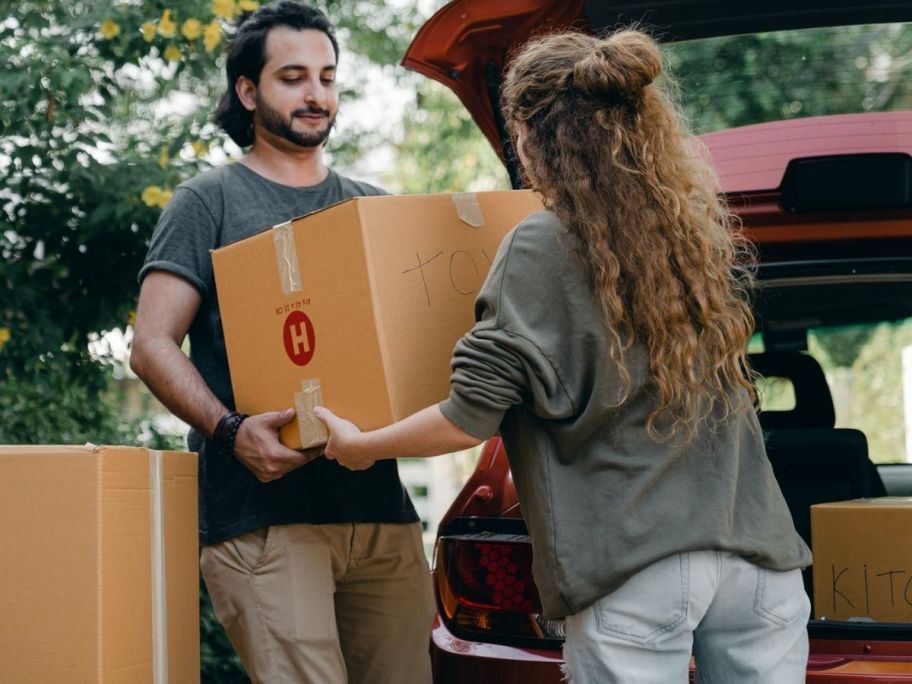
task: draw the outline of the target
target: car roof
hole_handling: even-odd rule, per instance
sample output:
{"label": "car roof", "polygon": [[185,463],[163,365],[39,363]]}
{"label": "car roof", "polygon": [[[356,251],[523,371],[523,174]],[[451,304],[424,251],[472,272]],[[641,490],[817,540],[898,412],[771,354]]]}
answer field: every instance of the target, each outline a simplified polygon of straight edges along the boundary
{"label": "car roof", "polygon": [[499,108],[499,91],[502,71],[510,53],[536,33],[573,28],[588,32],[597,32],[636,22],[652,31],[660,40],[671,41],[777,30],[912,20],[912,2],[905,0],[644,0],[620,2],[601,0],[454,0],[443,7],[419,29],[401,64],[444,84],[457,95],[510,171],[514,187],[519,185],[518,170],[512,156]]}

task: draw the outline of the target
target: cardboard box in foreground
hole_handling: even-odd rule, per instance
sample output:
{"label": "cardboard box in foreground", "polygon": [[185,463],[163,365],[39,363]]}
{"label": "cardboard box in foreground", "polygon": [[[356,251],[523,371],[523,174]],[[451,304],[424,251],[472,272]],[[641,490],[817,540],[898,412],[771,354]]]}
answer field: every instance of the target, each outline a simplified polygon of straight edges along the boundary
{"label": "cardboard box in foreground", "polygon": [[[540,197],[528,190],[469,194],[366,197],[349,200],[212,252],[233,388],[238,410],[251,414],[297,406],[299,416],[308,414],[313,389],[319,387],[322,403],[367,431],[390,423],[449,396],[450,359],[456,341],[474,325],[474,301],[504,235],[529,214],[542,208]],[[281,430],[282,442],[293,448],[325,443],[322,422],[297,420]]]}
{"label": "cardboard box in foreground", "polygon": [[814,601],[815,617],[833,620],[864,618],[887,622],[912,622],[912,497],[883,497],[821,504],[811,506]]}
{"label": "cardboard box in foreground", "polygon": [[122,447],[34,446],[0,446],[0,681],[23,683],[74,683],[199,683],[200,671],[198,592],[197,463],[196,455]]}

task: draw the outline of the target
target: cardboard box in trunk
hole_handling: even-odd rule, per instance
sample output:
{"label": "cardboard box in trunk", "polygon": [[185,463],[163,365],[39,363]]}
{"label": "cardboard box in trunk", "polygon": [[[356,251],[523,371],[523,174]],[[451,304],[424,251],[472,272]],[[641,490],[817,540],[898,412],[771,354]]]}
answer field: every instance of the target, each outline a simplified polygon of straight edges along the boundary
{"label": "cardboard box in trunk", "polygon": [[[449,390],[450,360],[455,343],[474,324],[474,301],[504,235],[529,214],[541,208],[540,197],[528,190],[470,194],[366,197],[349,200],[212,252],[214,267],[233,388],[238,411],[253,414],[296,406],[299,417],[308,415],[314,403],[322,403],[367,430],[383,426],[447,397]],[[321,421],[299,419],[281,430],[282,442],[294,449],[325,443],[326,436]]]}
{"label": "cardboard box in trunk", "polygon": [[811,507],[811,531],[814,560],[813,575],[815,617],[836,620],[863,618],[886,622],[912,622],[912,497],[883,497],[819,504]]}
{"label": "cardboard box in trunk", "polygon": [[7,682],[195,683],[200,677],[198,587],[197,457],[193,454],[120,447],[66,446],[0,446],[0,629],[0,680]]}

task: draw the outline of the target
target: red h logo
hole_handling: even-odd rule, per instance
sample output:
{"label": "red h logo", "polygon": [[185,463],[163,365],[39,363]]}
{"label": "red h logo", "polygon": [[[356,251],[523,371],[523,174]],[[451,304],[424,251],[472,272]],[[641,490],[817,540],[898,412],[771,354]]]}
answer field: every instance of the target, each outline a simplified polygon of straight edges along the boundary
{"label": "red h logo", "polygon": [[309,318],[302,311],[294,311],[287,316],[283,328],[283,341],[286,352],[291,361],[297,365],[305,366],[312,360],[315,349],[315,335],[313,326]]}

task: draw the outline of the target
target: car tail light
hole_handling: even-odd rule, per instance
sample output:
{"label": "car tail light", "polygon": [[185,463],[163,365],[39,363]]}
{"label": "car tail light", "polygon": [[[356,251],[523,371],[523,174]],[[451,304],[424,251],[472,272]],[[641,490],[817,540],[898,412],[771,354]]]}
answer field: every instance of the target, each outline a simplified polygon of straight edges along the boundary
{"label": "car tail light", "polygon": [[444,618],[448,626],[457,635],[487,641],[519,642],[546,641],[553,646],[559,646],[564,637],[563,620],[546,620],[541,615],[541,601],[532,573],[532,547],[528,536],[488,534],[469,534],[442,537],[438,541],[436,559],[437,590]]}

